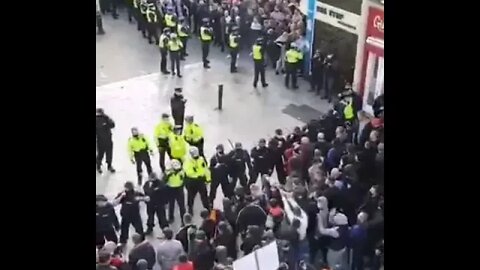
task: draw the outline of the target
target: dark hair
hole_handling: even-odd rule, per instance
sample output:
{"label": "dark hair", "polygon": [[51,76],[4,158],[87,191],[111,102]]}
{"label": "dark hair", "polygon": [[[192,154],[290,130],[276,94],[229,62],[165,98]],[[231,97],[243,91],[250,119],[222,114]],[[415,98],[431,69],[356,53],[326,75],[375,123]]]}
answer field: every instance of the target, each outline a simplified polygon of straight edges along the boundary
{"label": "dark hair", "polygon": [[165,237],[167,240],[171,240],[173,237],[173,231],[169,228],[165,228],[163,231],[163,233]]}
{"label": "dark hair", "polygon": [[205,219],[206,218],[209,216],[209,211],[207,209],[203,209],[200,213],[201,218]]}
{"label": "dark hair", "polygon": [[188,258],[186,254],[183,254],[179,256],[179,262],[184,263],[188,262]]}

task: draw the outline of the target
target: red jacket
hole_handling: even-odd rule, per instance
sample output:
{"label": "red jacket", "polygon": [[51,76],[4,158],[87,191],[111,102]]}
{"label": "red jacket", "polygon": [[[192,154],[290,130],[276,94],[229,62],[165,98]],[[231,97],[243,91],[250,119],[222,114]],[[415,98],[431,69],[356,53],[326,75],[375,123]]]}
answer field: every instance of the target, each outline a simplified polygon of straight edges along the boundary
{"label": "red jacket", "polygon": [[181,263],[175,266],[172,270],[194,270],[193,262],[189,261],[185,263]]}

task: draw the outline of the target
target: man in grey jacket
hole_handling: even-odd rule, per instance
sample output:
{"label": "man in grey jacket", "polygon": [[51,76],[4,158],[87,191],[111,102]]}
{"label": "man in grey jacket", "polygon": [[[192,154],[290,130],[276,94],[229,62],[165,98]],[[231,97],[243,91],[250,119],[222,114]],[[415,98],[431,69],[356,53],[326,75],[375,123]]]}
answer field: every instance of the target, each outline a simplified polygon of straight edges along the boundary
{"label": "man in grey jacket", "polygon": [[175,265],[179,263],[179,259],[180,255],[184,254],[183,246],[180,241],[173,239],[173,232],[170,228],[166,228],[163,232],[165,237],[165,241],[160,244],[157,251],[157,260],[160,265],[162,270],[172,270]]}

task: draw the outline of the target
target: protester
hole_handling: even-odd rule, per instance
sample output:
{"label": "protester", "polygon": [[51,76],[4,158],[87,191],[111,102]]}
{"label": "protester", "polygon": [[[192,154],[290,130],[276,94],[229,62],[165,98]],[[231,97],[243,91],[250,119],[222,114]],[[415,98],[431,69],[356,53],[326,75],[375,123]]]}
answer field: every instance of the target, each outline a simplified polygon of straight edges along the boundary
{"label": "protester", "polygon": [[143,238],[140,234],[136,233],[132,236],[132,240],[135,246],[131,249],[129,253],[128,260],[129,264],[132,270],[138,270],[137,266],[137,262],[142,259],[146,260],[148,263],[148,269],[153,269],[156,261],[156,256],[154,247],[146,240],[143,240]]}
{"label": "protester", "polygon": [[165,228],[163,232],[165,239],[159,246],[157,249],[157,260],[160,265],[162,270],[173,270],[174,266],[178,264],[180,255],[184,254],[185,251],[181,242],[177,240],[173,239],[173,231],[169,228]]}

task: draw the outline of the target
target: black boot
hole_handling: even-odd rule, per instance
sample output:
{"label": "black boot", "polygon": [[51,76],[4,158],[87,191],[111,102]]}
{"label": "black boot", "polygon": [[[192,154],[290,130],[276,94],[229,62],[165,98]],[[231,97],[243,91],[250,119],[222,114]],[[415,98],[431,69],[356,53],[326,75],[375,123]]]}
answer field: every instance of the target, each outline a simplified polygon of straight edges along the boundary
{"label": "black boot", "polygon": [[108,167],[108,171],[111,173],[115,173],[117,171],[111,166],[113,165],[109,165]]}
{"label": "black boot", "polygon": [[148,227],[146,231],[145,230],[145,235],[149,235],[153,233],[153,227]]}
{"label": "black boot", "polygon": [[97,172],[100,174],[104,173],[103,172],[101,166],[102,165],[97,165]]}
{"label": "black boot", "polygon": [[142,174],[139,174],[138,177],[137,183],[140,188],[142,185],[143,180],[142,182],[143,179]]}
{"label": "black boot", "polygon": [[188,213],[193,216],[193,207],[188,207]]}

